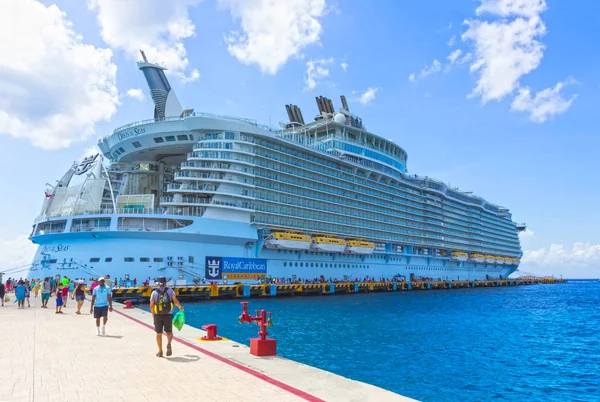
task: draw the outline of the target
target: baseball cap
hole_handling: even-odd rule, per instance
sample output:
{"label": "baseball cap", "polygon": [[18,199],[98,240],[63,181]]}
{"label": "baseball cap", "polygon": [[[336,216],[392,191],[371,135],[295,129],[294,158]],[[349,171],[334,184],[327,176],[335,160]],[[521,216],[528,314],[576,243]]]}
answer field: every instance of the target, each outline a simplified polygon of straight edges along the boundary
{"label": "baseball cap", "polygon": [[161,284],[165,284],[167,282],[166,277],[162,276],[156,279],[156,283]]}
{"label": "baseball cap", "polygon": [[100,277],[99,276],[98,281],[105,281],[105,278],[104,277]]}

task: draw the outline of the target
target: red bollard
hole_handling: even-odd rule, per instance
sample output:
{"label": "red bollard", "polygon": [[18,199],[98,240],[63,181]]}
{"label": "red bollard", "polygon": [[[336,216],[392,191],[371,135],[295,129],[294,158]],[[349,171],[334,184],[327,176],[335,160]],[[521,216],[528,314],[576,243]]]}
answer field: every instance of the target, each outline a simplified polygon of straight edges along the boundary
{"label": "red bollard", "polygon": [[132,301],[130,300],[126,300],[124,301],[125,307],[122,308],[126,309],[132,309],[134,308],[132,304]]}
{"label": "red bollard", "polygon": [[200,339],[207,341],[214,341],[221,340],[224,338],[217,336],[217,325],[215,324],[209,324],[202,326],[203,327],[201,328],[207,331],[207,335],[204,336]]}
{"label": "red bollard", "polygon": [[264,356],[276,356],[276,339],[267,338],[268,333],[266,329],[267,326],[272,326],[272,321],[271,312],[268,313],[269,317],[267,320],[267,310],[261,310],[259,316],[257,311],[257,315],[253,317],[248,314],[247,309],[248,302],[241,302],[243,309],[242,315],[238,319],[239,322],[243,324],[245,322],[252,323],[254,322],[260,325],[259,338],[252,338],[250,344],[250,354],[261,357]]}

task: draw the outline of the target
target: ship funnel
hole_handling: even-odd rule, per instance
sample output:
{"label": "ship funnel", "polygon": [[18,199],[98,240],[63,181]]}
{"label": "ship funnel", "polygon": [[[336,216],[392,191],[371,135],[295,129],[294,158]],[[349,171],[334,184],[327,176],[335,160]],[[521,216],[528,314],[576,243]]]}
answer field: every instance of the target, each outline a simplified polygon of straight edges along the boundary
{"label": "ship funnel", "polygon": [[349,109],[346,98],[344,95],[341,95],[340,97],[342,104],[342,106],[345,110],[349,112]]}
{"label": "ship funnel", "polygon": [[164,73],[165,68],[156,64],[148,62],[147,58],[144,52],[140,50],[143,60],[142,62],[137,62],[138,68],[142,70],[150,90],[151,97],[155,105],[154,116],[155,120],[164,120],[166,117],[181,116],[184,110],[181,105],[169,83]]}
{"label": "ship funnel", "polygon": [[300,108],[296,105],[290,104],[285,106],[290,122],[290,124],[303,125],[305,124]]}

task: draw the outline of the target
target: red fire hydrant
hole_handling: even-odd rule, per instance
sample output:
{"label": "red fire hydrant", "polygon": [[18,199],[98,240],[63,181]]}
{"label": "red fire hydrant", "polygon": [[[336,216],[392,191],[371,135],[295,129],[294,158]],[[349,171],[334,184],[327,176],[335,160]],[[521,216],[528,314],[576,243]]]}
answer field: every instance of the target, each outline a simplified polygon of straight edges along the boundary
{"label": "red fire hydrant", "polygon": [[250,344],[250,354],[257,356],[276,356],[276,339],[267,338],[268,333],[266,328],[272,326],[272,319],[271,312],[268,313],[268,320],[266,310],[261,310],[260,313],[256,309],[256,316],[253,317],[249,315],[247,310],[248,302],[241,302],[243,309],[242,315],[237,320],[242,324],[246,322],[251,323],[257,323],[260,327],[258,334],[261,338],[252,338]]}

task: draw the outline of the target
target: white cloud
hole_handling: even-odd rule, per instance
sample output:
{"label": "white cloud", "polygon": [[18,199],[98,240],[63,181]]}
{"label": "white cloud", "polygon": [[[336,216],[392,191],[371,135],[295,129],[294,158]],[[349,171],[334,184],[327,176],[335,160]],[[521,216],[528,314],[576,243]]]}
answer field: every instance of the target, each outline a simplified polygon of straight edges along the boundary
{"label": "white cloud", "polygon": [[[434,60],[431,65],[425,66],[420,72],[418,76],[419,79],[422,79],[430,75],[440,72],[442,68],[441,69],[441,64],[438,60]],[[416,81],[416,77],[414,73],[409,74],[409,81],[414,82]]]}
{"label": "white cloud", "polygon": [[[368,89],[354,99],[358,101],[358,102],[362,104],[366,104],[370,103],[375,100],[376,96],[376,94],[382,89],[378,88],[370,87]],[[353,94],[357,94],[360,92],[355,90],[356,91],[352,91]]]}
{"label": "white cloud", "polygon": [[455,49],[448,57],[447,55],[447,60],[448,60],[450,64],[452,64],[456,63],[456,62],[462,54],[462,50],[458,49]]}
{"label": "white cloud", "polygon": [[37,1],[23,0],[24,1],[3,2],[0,14],[0,48],[2,52],[0,59],[0,132],[18,138],[26,138],[36,146],[47,149],[55,149],[69,146],[72,142],[84,140],[92,136],[96,122],[110,120],[115,113],[118,102],[118,94],[115,84],[116,66],[111,62],[112,52],[108,49],[103,49],[84,43],[82,37],[72,30],[72,24],[58,7],[53,5],[47,7]]}
{"label": "white cloud", "polygon": [[534,239],[535,237],[534,231],[530,230],[526,230],[519,232],[519,237],[521,241],[527,240],[530,239]]}
{"label": "white cloud", "polygon": [[306,63],[307,70],[306,71],[305,86],[305,90],[312,90],[317,87],[322,79],[329,76],[330,72],[325,66],[332,64],[334,60],[332,57],[327,59],[323,59],[311,60]]}
{"label": "white cloud", "polygon": [[26,278],[27,271],[35,253],[37,246],[30,241],[26,235],[21,235],[13,239],[6,239],[0,238],[0,255],[2,255],[2,259],[0,263],[0,272],[5,272],[4,280],[8,279],[8,277]]}
{"label": "white cloud", "polygon": [[519,270],[527,271],[531,271],[535,270],[539,272],[561,274],[568,277],[600,277],[600,244],[593,245],[589,243],[577,242],[570,248],[562,244],[553,244],[548,247],[532,250],[525,250]]}
{"label": "white cloud", "polygon": [[340,64],[340,65],[343,70],[343,71],[347,71],[347,70],[349,66],[347,63],[344,62]]}
{"label": "white cloud", "polygon": [[456,35],[452,35],[450,39],[448,40],[447,45],[450,47],[454,46],[456,42]]}
{"label": "white cloud", "polygon": [[498,15],[504,17],[515,16],[532,17],[541,14],[546,8],[546,0],[480,0],[481,4],[476,10],[477,15],[488,13]]}
{"label": "white cloud", "polygon": [[578,95],[573,95],[568,99],[562,96],[561,91],[565,85],[572,83],[573,81],[568,79],[566,81],[557,83],[554,88],[547,88],[537,93],[533,97],[529,88],[520,88],[511,105],[511,110],[530,112],[529,113],[530,120],[539,123],[545,122],[549,117],[566,112]]}
{"label": "white cloud", "polygon": [[219,4],[230,11],[235,19],[240,20],[241,32],[235,30],[225,37],[229,53],[245,64],[258,64],[263,73],[275,74],[291,57],[299,55],[301,49],[318,42],[322,31],[319,19],[326,14],[326,0],[219,0]]}
{"label": "white cloud", "polygon": [[470,71],[479,73],[479,78],[471,96],[480,96],[483,102],[500,99],[512,93],[519,85],[519,79],[538,67],[543,56],[544,46],[538,39],[545,34],[546,30],[544,25],[539,16],[534,16],[528,19],[518,18],[512,21],[502,20],[491,22],[476,20],[471,20],[466,22],[468,29],[462,36],[463,40],[472,41],[475,53],[475,58]]}
{"label": "white cloud", "polygon": [[141,101],[144,99],[144,95],[142,90],[137,88],[130,88],[126,93],[129,97],[136,100]]}
{"label": "white cloud", "polygon": [[110,47],[122,49],[133,58],[139,58],[139,49],[143,49],[150,61],[164,65],[183,82],[197,80],[199,76],[198,70],[190,68],[186,50],[183,40],[195,36],[195,27],[188,15],[188,9],[202,0],[155,0],[133,1],[111,0],[88,0],[89,8],[96,11],[102,37]]}

